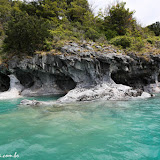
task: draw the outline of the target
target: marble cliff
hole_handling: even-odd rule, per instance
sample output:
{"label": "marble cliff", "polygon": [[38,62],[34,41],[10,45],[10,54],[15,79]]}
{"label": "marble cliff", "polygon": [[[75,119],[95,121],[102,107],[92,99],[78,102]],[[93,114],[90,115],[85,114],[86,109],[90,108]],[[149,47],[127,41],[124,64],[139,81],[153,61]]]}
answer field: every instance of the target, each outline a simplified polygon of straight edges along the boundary
{"label": "marble cliff", "polygon": [[[19,58],[15,56],[7,62],[0,66],[0,92],[6,92],[10,87],[10,79],[9,75],[14,75],[19,81],[21,86],[21,90],[19,90],[19,94],[23,96],[35,96],[64,94],[65,96],[59,99],[60,102],[77,101],[88,101],[97,99],[112,100],[118,100],[127,99],[133,97],[148,97],[155,92],[159,92],[159,84],[158,82],[160,78],[159,74],[160,72],[160,55],[153,55],[151,54],[143,57],[137,56],[131,53],[126,55],[116,50],[109,46],[108,47],[94,46],[91,44],[84,44],[80,45],[76,43],[69,43],[58,49],[58,53],[52,51],[45,54],[36,54],[32,57],[24,57]],[[151,93],[149,95],[145,92]]]}

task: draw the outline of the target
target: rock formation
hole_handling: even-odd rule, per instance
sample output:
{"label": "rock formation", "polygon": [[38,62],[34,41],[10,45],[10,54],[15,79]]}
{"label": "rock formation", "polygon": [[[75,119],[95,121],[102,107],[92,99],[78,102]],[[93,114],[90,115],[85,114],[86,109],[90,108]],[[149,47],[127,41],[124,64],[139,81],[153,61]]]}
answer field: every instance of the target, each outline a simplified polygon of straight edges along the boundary
{"label": "rock formation", "polygon": [[[104,99],[108,100],[125,99],[129,97],[134,97],[141,96],[143,91],[150,92],[152,93],[156,87],[158,92],[158,85],[160,66],[160,55],[148,55],[149,58],[147,59],[130,54],[126,55],[121,53],[116,53],[117,51],[111,48],[104,48],[97,45],[98,51],[94,50],[91,44],[89,45],[85,44],[81,45],[74,43],[69,43],[59,49],[61,54],[57,54],[53,52],[48,53],[44,55],[37,54],[30,58],[25,57],[21,59],[15,56],[9,61],[7,63],[8,68],[2,67],[1,65],[0,84],[0,90],[3,91],[8,90],[8,78],[7,74],[14,74],[23,86],[23,89],[20,94],[26,96],[54,95],[61,94],[68,94],[63,98],[59,101],[63,101],[70,98],[74,101],[78,100],[81,101],[85,100]],[[76,98],[71,96],[72,94],[76,94]],[[124,85],[130,86],[128,88]],[[156,83],[156,86],[152,85]]]}
{"label": "rock formation", "polygon": [[9,75],[10,81],[10,89],[9,87],[8,91],[3,91],[5,92],[0,93],[0,99],[5,99],[16,98],[20,97],[20,94],[23,89],[23,87],[20,83],[18,79],[13,75]]}

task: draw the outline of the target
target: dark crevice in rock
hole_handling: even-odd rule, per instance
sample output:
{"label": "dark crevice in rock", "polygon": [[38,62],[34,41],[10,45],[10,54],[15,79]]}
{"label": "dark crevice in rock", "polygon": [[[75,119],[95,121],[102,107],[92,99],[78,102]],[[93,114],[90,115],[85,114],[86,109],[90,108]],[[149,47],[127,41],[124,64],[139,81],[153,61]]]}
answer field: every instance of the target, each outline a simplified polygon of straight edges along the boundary
{"label": "dark crevice in rock", "polygon": [[20,82],[25,88],[29,88],[33,86],[35,82],[34,81],[34,77],[32,73],[31,75],[31,73],[20,70],[16,70],[15,74],[17,78]]}
{"label": "dark crevice in rock", "polygon": [[2,92],[7,91],[10,87],[10,78],[6,75],[2,73],[0,73],[0,92]]}
{"label": "dark crevice in rock", "polygon": [[59,74],[55,74],[41,71],[28,69],[24,70],[19,69],[15,69],[14,75],[15,74],[17,78],[24,87],[22,94],[24,96],[35,96],[48,95],[52,95],[65,94],[72,89],[74,89],[75,88],[77,84],[71,77],[59,72]]}
{"label": "dark crevice in rock", "polygon": [[67,92],[70,91],[70,90],[75,88],[76,86],[76,84],[73,80],[73,79],[68,76],[63,75],[59,76],[60,75],[55,75],[55,82],[59,88]]}
{"label": "dark crevice in rock", "polygon": [[100,61],[100,68],[101,72],[103,75],[107,73],[106,72],[110,71],[109,70],[110,65],[104,62]]}
{"label": "dark crevice in rock", "polygon": [[142,73],[141,71],[141,74],[135,74],[129,73],[126,71],[122,70],[122,71],[120,70],[116,72],[112,72],[111,75],[111,77],[115,83],[120,84],[121,84],[133,87],[134,88],[138,88],[143,89],[143,87],[149,84],[154,83],[155,83],[155,79],[154,79],[151,77],[153,76],[148,73]]}
{"label": "dark crevice in rock", "polygon": [[158,82],[160,82],[160,74],[158,72]]}

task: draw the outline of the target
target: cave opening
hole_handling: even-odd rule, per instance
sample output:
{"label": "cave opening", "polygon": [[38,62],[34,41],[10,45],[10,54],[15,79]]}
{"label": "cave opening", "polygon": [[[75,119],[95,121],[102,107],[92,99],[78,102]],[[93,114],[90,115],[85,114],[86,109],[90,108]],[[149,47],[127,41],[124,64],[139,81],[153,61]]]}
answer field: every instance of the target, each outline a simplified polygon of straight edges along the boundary
{"label": "cave opening", "polygon": [[7,91],[10,87],[10,80],[9,76],[6,75],[2,73],[0,73],[0,92],[2,92]]}
{"label": "cave opening", "polygon": [[66,92],[67,92],[75,88],[77,84],[75,81],[74,83],[74,81],[71,77],[64,75],[55,75],[55,82],[59,88]]}
{"label": "cave opening", "polygon": [[34,77],[31,73],[20,70],[16,70],[15,74],[17,78],[20,82],[25,88],[29,88],[33,86],[34,84]]}
{"label": "cave opening", "polygon": [[[43,92],[43,86],[45,90],[46,88],[45,92],[47,92],[51,94],[57,94],[57,92],[59,92],[65,94],[69,91],[75,88],[77,84],[71,77],[62,73],[57,75],[57,74],[44,73],[44,72],[31,71],[27,72],[22,70],[16,70],[15,74],[17,78],[20,82],[25,88],[25,89],[30,88],[32,92],[33,91],[42,88]],[[55,91],[54,89],[55,87]],[[42,92],[41,90],[40,92]]]}
{"label": "cave opening", "polygon": [[160,74],[158,72],[158,82],[160,82]]}
{"label": "cave opening", "polygon": [[143,90],[143,86],[145,86],[151,83],[155,83],[154,82],[151,78],[151,75],[143,73],[139,74],[135,74],[123,71],[118,71],[116,72],[112,72],[111,75],[112,80],[117,84],[121,84],[129,86],[135,88],[142,88]]}

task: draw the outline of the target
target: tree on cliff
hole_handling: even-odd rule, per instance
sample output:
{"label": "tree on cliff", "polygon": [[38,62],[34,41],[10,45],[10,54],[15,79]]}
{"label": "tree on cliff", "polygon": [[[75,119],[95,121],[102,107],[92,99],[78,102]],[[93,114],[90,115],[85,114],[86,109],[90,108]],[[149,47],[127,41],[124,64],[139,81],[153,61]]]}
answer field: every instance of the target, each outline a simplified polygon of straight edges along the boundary
{"label": "tree on cliff", "polygon": [[[112,6],[107,10],[107,14],[101,14],[95,17],[91,10],[87,0],[42,0],[22,1],[0,0],[0,43],[5,38],[3,48],[8,52],[21,53],[25,53],[30,54],[37,50],[50,50],[56,45],[58,41],[63,40],[72,40],[76,41],[83,40],[91,40],[96,41],[109,39],[109,43],[120,46],[125,47],[132,46],[127,43],[138,42],[135,46],[141,47],[143,43],[142,42],[144,37],[146,37],[141,26],[138,26],[133,16],[134,12],[125,7],[126,3],[122,2],[117,2],[117,4]],[[155,31],[158,36],[159,34],[159,26],[157,22],[156,25],[151,26],[150,29]],[[115,37],[114,41],[111,39]],[[115,41],[117,43],[110,43]]]}
{"label": "tree on cliff", "polygon": [[[110,7],[107,12],[106,16],[104,18],[104,27],[106,32],[106,36],[108,39],[112,38],[117,35],[125,35],[127,31],[127,29],[130,29],[134,23],[134,21],[135,21],[133,17],[134,11],[130,11],[127,7],[127,10],[125,7],[126,3],[124,2],[119,3],[119,1],[117,4]],[[111,35],[112,33],[112,37]]]}
{"label": "tree on cliff", "polygon": [[73,0],[68,3],[67,16],[70,21],[77,21],[82,23],[83,24],[85,14],[89,11],[90,11],[88,3],[86,0],[75,0],[73,1]]}
{"label": "tree on cliff", "polygon": [[4,34],[4,27],[7,22],[10,18],[11,6],[11,2],[8,1],[10,0],[0,0],[0,36]]}
{"label": "tree on cliff", "polygon": [[148,28],[155,33],[156,36],[159,36],[160,34],[160,22],[155,22],[157,23],[154,23],[146,27]]}
{"label": "tree on cliff", "polygon": [[[45,42],[52,41],[47,44],[51,44],[54,39],[70,39],[70,37],[80,39],[82,36],[87,39],[88,38],[94,40],[98,38],[99,34],[96,27],[95,22],[95,18],[89,7],[88,1],[86,0],[43,0],[27,2],[17,1],[9,2],[9,0],[1,0],[6,3],[0,3],[0,14],[4,13],[3,18],[7,24],[5,30],[6,37],[4,41],[4,49],[7,51],[29,53],[46,48]],[[8,5],[8,3],[11,7],[9,10],[9,16],[8,16],[3,7]],[[53,39],[48,39],[51,34]],[[46,49],[50,48],[53,46],[51,45]],[[9,17],[8,19],[5,19],[5,17]]]}
{"label": "tree on cliff", "polygon": [[4,41],[4,48],[6,51],[20,53],[28,53],[28,54],[32,53],[36,50],[41,50],[45,41],[45,39],[49,36],[49,32],[48,31],[49,27],[48,23],[43,20],[42,18],[38,18],[37,16],[29,16],[27,13],[19,11],[13,11],[11,20],[8,23],[8,25],[5,31],[6,35],[6,37]]}

